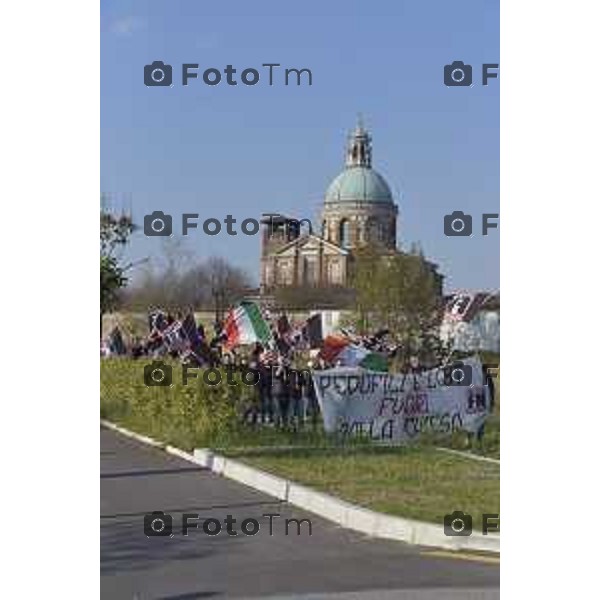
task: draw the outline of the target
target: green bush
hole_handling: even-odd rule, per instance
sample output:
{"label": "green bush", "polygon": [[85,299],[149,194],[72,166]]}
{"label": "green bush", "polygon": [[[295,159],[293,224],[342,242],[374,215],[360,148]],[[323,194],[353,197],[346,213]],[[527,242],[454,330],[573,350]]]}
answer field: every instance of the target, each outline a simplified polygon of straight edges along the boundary
{"label": "green bush", "polygon": [[201,369],[193,370],[199,377],[189,380],[187,386],[182,383],[182,366],[176,362],[167,362],[172,369],[172,385],[167,387],[159,386],[146,386],[144,379],[144,367],[149,363],[144,360],[114,358],[101,360],[101,417],[120,423],[168,443],[187,448],[227,445],[230,439],[236,436],[241,426],[240,414],[256,400],[257,392],[255,387],[244,385],[239,379],[238,373],[233,376],[238,386],[228,385],[224,380],[220,385],[210,386],[204,383]]}

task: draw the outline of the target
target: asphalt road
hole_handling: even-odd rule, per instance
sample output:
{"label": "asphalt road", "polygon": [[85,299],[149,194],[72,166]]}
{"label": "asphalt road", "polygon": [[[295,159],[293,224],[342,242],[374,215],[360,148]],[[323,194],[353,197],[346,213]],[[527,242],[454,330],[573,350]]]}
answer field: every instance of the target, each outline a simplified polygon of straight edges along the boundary
{"label": "asphalt road", "polygon": [[[397,542],[376,540],[343,529],[322,519],[241,485],[217,476],[199,467],[101,427],[101,597],[106,599],[175,600],[233,597],[241,598],[368,599],[462,600],[499,598],[499,566],[473,556],[459,557]],[[173,520],[173,537],[147,537],[144,532],[144,515],[153,511],[171,513]],[[229,536],[224,522],[220,534],[211,537],[202,530],[204,519],[215,518],[223,522],[228,514],[237,520],[229,528],[238,532],[238,536]],[[199,514],[198,529],[191,529],[186,537],[181,534],[182,516],[186,512]],[[240,527],[244,519],[257,519],[261,529],[253,536],[243,534]],[[285,519],[311,519],[312,535],[308,534],[308,523],[296,524],[290,523],[287,536]],[[268,512],[282,517],[264,517]],[[247,530],[251,533],[253,524],[248,521]]]}

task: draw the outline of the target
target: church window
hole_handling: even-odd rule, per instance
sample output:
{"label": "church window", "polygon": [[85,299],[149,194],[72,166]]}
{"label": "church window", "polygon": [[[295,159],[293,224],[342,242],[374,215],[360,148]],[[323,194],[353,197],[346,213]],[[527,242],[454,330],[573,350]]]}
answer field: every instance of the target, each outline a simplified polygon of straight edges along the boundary
{"label": "church window", "polygon": [[378,229],[378,225],[376,220],[372,218],[367,220],[366,231],[366,236],[367,242],[373,243],[378,240],[379,233]]}
{"label": "church window", "polygon": [[316,261],[314,258],[304,257],[304,280],[306,284],[312,285],[317,282]]}
{"label": "church window", "polygon": [[334,261],[329,264],[329,284],[341,284],[340,270],[340,266],[338,261]]}
{"label": "church window", "polygon": [[286,261],[282,261],[278,266],[278,270],[277,283],[281,285],[291,285],[293,282],[293,275],[291,265]]}
{"label": "church window", "polygon": [[339,242],[340,246],[344,247],[348,247],[350,242],[350,225],[348,219],[342,219],[339,225]]}

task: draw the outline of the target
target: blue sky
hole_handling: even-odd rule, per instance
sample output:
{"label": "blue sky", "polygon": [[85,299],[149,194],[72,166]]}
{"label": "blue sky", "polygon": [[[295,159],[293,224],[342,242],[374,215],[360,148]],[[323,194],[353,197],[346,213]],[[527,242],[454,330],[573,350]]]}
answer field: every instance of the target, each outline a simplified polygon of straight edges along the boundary
{"label": "blue sky", "polygon": [[[419,241],[427,257],[437,263],[446,278],[446,289],[499,289],[499,231],[493,229],[487,237],[481,236],[481,214],[499,212],[499,78],[481,86],[481,63],[499,63],[499,1],[493,0],[328,1],[291,3],[265,1],[208,3],[194,0],[172,0],[168,2],[101,1],[101,191],[114,193],[114,205],[130,207],[137,222],[156,209],[178,216],[183,212],[199,212],[200,220],[232,214],[240,222],[267,212],[288,213],[318,222],[318,210],[328,184],[343,169],[344,143],[360,112],[373,137],[373,165],[389,182],[400,210],[398,237],[404,249]],[[258,280],[259,236],[206,236],[200,229],[184,239],[182,248],[187,257],[224,256]],[[251,67],[260,71],[262,80],[254,86],[205,85],[200,78],[183,88],[179,71],[183,62],[200,63],[200,69],[234,67],[238,81],[242,70]],[[267,70],[260,65],[271,62],[290,68],[311,68],[314,85],[268,85]],[[443,83],[443,65],[458,59],[473,65],[473,88],[447,88]],[[147,238],[140,232],[135,235],[128,253],[135,260],[147,257],[158,266],[166,249],[162,238]],[[143,66],[158,59],[173,65],[174,85],[169,88],[147,88],[143,82]],[[474,235],[470,238],[444,237],[443,216],[457,209],[473,215]]]}

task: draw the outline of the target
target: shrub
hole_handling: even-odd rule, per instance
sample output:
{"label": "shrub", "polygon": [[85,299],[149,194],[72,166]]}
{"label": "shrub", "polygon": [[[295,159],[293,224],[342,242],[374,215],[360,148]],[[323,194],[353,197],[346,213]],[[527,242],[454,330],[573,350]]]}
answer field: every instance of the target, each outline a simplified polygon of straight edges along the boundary
{"label": "shrub", "polygon": [[225,445],[241,426],[240,416],[249,405],[256,400],[256,388],[245,385],[239,380],[239,374],[234,374],[234,380],[238,385],[228,385],[224,380],[220,385],[210,386],[204,383],[201,369],[196,370],[198,377],[190,380],[184,386],[182,378],[182,366],[176,362],[166,362],[172,369],[172,386],[147,386],[144,381],[144,368],[148,361],[114,358],[101,360],[101,417],[125,424],[131,428],[180,447],[188,448]]}

